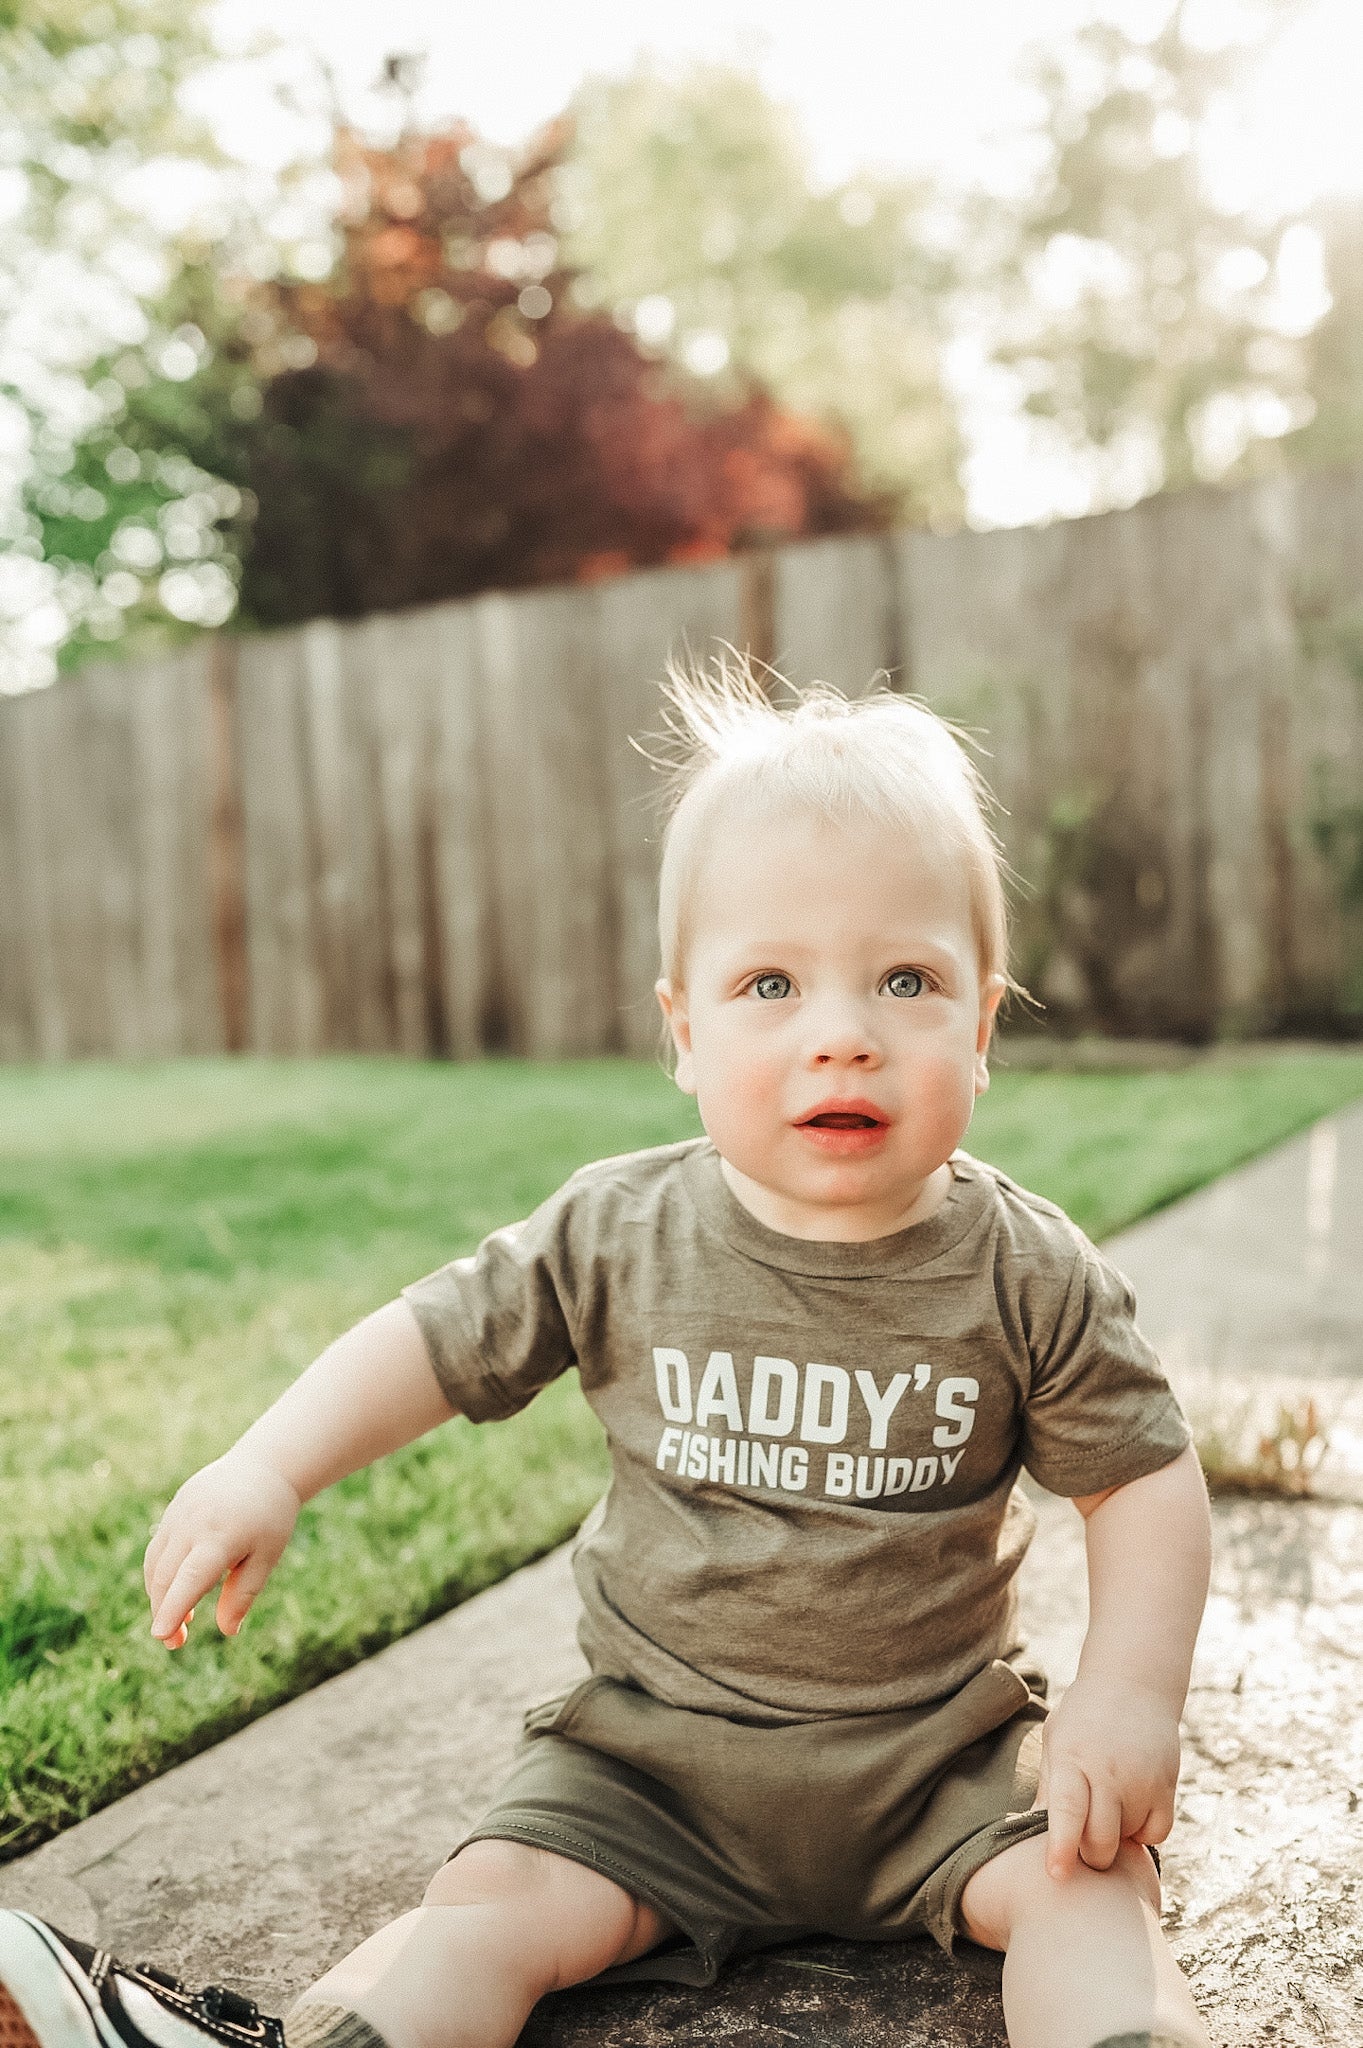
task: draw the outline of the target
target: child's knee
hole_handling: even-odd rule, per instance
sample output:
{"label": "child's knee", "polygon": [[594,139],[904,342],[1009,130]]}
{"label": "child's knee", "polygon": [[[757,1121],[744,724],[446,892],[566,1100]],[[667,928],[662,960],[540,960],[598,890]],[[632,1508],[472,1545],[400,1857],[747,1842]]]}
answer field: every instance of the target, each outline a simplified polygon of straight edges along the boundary
{"label": "child's knee", "polygon": [[1066,1912],[1080,1913],[1116,1892],[1133,1893],[1158,1917],[1161,1905],[1160,1879],[1147,1848],[1128,1841],[1122,1842],[1111,1867],[1097,1871],[1082,1863],[1065,1879],[1053,1879],[1046,1870],[1047,1837],[1038,1834],[1008,1848],[975,1871],[962,1893],[960,1915],[966,1934],[980,1945],[1006,1950],[1016,1927],[1027,1917]]}
{"label": "child's knee", "polygon": [[617,1883],[585,1865],[533,1845],[498,1839],[479,1839],[463,1848],[434,1875],[422,1902],[429,1906],[465,1906],[501,1909],[509,1926],[525,1934],[529,1948],[551,1950],[542,1960],[554,1982],[573,1983],[651,1948],[666,1930],[656,1914]]}
{"label": "child's knee", "polygon": [[498,1839],[480,1839],[463,1847],[435,1873],[426,1890],[423,1904],[489,1904],[520,1901],[542,1890],[552,1879],[551,1865],[562,1860],[533,1845]]}

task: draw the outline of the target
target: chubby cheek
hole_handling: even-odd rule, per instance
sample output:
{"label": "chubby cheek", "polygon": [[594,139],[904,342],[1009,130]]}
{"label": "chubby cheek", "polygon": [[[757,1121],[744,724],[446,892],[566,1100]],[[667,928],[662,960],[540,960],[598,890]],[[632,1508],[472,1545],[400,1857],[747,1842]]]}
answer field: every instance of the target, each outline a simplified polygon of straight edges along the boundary
{"label": "chubby cheek", "polygon": [[973,1049],[970,1057],[945,1055],[922,1070],[916,1091],[921,1117],[949,1149],[954,1147],[970,1122],[975,1102]]}
{"label": "chubby cheek", "polygon": [[708,1134],[738,1163],[737,1153],[748,1145],[760,1144],[771,1128],[773,1118],[781,1121],[785,1066],[779,1059],[764,1056],[750,1047],[728,1044],[719,1036],[697,1051],[695,1072],[697,1105]]}

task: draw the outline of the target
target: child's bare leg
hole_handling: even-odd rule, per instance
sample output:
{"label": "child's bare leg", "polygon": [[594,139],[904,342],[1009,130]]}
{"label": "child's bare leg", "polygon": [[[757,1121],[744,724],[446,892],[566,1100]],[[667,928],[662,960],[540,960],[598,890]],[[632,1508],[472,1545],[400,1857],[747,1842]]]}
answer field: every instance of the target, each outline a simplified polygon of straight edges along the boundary
{"label": "child's bare leg", "polygon": [[529,1845],[482,1839],[469,1845],[436,1874],[421,1906],[375,1933],[302,1995],[290,2018],[301,2018],[312,2002],[356,2011],[392,2048],[511,2048],[535,2002],[547,1992],[587,1979],[611,1965],[641,1956],[673,1930],[659,1914],[596,1871]]}
{"label": "child's bare leg", "polygon": [[1111,1869],[1097,1872],[1083,1865],[1063,1882],[1049,1878],[1045,1868],[1046,1839],[1040,1835],[1013,1846],[975,1872],[964,1890],[961,1915],[973,1940],[1004,1951],[1003,2002],[1011,2048],[1090,2048],[1115,2038],[1168,2040],[1194,2048],[1209,2048],[1209,2037],[1185,1980],[1159,1928],[1159,1881],[1146,1851],[1124,1843]]}

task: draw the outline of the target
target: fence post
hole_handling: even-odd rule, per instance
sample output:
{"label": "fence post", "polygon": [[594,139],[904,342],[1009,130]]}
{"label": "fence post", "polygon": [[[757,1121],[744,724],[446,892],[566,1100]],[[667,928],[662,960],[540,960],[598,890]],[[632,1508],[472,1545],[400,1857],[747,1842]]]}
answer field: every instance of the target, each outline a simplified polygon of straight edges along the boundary
{"label": "fence post", "polygon": [[224,1047],[229,1053],[246,1051],[249,1034],[249,998],[246,916],[244,833],[237,744],[237,644],[234,636],[218,631],[210,639],[208,680],[211,811],[210,870],[214,942]]}

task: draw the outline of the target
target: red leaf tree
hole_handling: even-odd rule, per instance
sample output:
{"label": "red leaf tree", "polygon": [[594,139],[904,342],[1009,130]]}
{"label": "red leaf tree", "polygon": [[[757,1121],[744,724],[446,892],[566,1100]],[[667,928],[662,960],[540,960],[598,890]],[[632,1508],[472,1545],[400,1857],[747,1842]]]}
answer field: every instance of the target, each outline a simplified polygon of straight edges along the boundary
{"label": "red leaf tree", "polygon": [[241,324],[260,378],[263,411],[238,427],[232,469],[259,501],[242,591],[244,614],[263,625],[414,605],[488,588],[597,577],[637,565],[705,559],[778,538],[882,528],[890,519],[890,502],[858,487],[846,439],[819,423],[783,412],[761,388],[726,406],[646,352],[606,314],[579,304],[571,272],[560,266],[553,224],[553,175],[570,137],[558,121],[510,164],[463,126],[380,150],[342,131],[335,156],[346,198],[339,222],[343,254],[329,279],[254,287]]}

